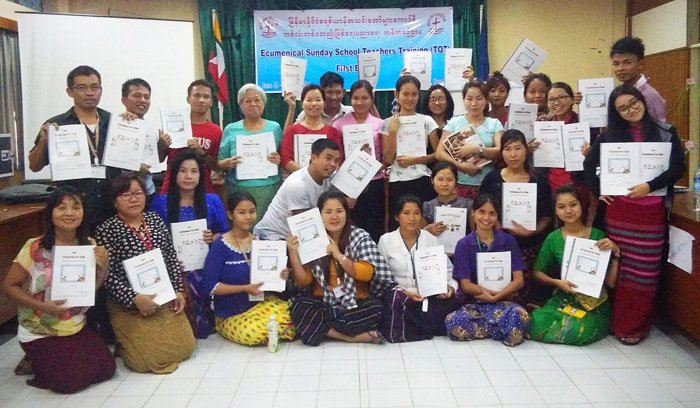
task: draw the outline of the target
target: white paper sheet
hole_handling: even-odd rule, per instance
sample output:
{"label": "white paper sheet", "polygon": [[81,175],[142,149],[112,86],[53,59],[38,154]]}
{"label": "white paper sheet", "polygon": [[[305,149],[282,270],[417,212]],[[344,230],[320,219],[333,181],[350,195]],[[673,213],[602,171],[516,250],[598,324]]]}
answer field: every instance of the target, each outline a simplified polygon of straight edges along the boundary
{"label": "white paper sheet", "polygon": [[57,181],[90,178],[92,177],[90,154],[87,139],[87,132],[83,124],[61,126],[57,129],[49,125],[48,134],[49,165],[50,164],[52,180]]}
{"label": "white paper sheet", "polygon": [[357,149],[343,162],[340,168],[332,178],[331,183],[348,196],[352,198],[358,198],[382,166],[374,157],[369,155],[364,151]]}
{"label": "white paper sheet", "polygon": [[487,289],[495,291],[501,291],[510,284],[512,280],[511,261],[511,254],[509,250],[506,252],[481,252],[477,253],[477,281],[479,285]]}
{"label": "white paper sheet", "polygon": [[582,149],[581,146],[585,143],[590,143],[590,128],[588,123],[584,122],[568,124],[562,125],[562,129],[565,157],[565,170],[569,172],[574,171],[583,171],[583,164],[585,157],[582,153]]}
{"label": "white paper sheet", "polygon": [[306,264],[312,261],[323,257],[327,255],[327,247],[330,243],[329,239],[318,208],[313,208],[302,213],[287,218],[291,236],[297,236],[299,240],[298,254],[302,264]]}
{"label": "white paper sheet", "polygon": [[311,154],[311,150],[313,143],[317,140],[322,138],[326,138],[326,135],[320,134],[294,134],[294,141],[295,144],[294,149],[294,161],[302,167],[308,166],[310,162]]}
{"label": "white paper sheet", "polygon": [[[524,135],[528,143],[534,139],[534,125],[537,119],[537,114],[538,108],[537,104],[517,103],[511,103],[509,110],[507,126],[508,130],[515,129],[520,130]],[[514,92],[512,89],[510,93]]]}
{"label": "white paper sheet", "polygon": [[414,255],[418,290],[422,298],[445,293],[447,290],[447,257],[445,253],[444,247],[442,245],[433,247],[420,249],[416,250]]}
{"label": "white paper sheet", "polygon": [[350,156],[355,149],[360,148],[365,144],[369,145],[371,157],[375,157],[375,152],[374,139],[372,125],[365,123],[361,124],[343,126],[342,131],[342,137],[345,157]]}
{"label": "white paper sheet", "polygon": [[209,247],[203,240],[203,234],[207,227],[207,219],[198,219],[192,221],[172,223],[171,227],[173,242],[178,258],[184,265],[186,271],[198,270],[203,268]]}
{"label": "white paper sheet", "polygon": [[186,148],[188,140],[193,138],[189,107],[184,108],[172,109],[164,108],[160,108],[162,127],[163,131],[171,136],[171,149]]}
{"label": "white paper sheet", "polygon": [[403,51],[404,68],[408,69],[411,75],[417,78],[420,82],[421,86],[421,90],[428,90],[432,84],[432,53],[429,51]]}
{"label": "white paper sheet", "polygon": [[282,92],[292,92],[297,99],[297,100],[301,100],[301,95],[305,81],[305,76],[307,64],[307,60],[286,56],[281,56],[281,84]]}
{"label": "white paper sheet", "polygon": [[[265,132],[270,134],[269,136],[265,136],[266,134],[262,134],[265,141],[267,145],[267,152],[268,156],[273,153],[277,152],[277,148],[274,136],[271,132]],[[267,177],[279,175],[279,165],[268,161],[267,162]]]}
{"label": "white paper sheet", "polygon": [[562,131],[563,121],[535,121],[534,126],[535,140],[541,143],[539,148],[533,152],[533,162],[535,167],[548,168],[565,168],[564,148],[562,138]]}
{"label": "white paper sheet", "polygon": [[286,281],[281,278],[280,274],[287,266],[287,249],[285,241],[263,241],[256,240],[252,241],[250,283],[265,283],[258,289],[262,291],[283,292],[286,286]]}
{"label": "white paper sheet", "polygon": [[[630,142],[632,143],[601,143],[601,162],[600,185],[601,195],[619,196],[629,194],[629,187],[650,181],[668,169],[671,149],[671,143],[654,143],[650,142],[640,143]],[[648,194],[659,196],[666,195],[667,189],[663,188]]]}
{"label": "white paper sheet", "polygon": [[526,38],[524,38],[501,70],[501,73],[508,79],[515,82],[520,82],[522,78],[530,72],[536,72],[547,56],[547,52]]}
{"label": "white paper sheet", "polygon": [[274,135],[270,132],[252,135],[240,135],[236,136],[236,155],[241,158],[241,162],[237,164],[235,168],[237,180],[266,179],[270,171],[268,158],[269,152],[269,138],[272,138],[274,144]]}
{"label": "white paper sheet", "polygon": [[446,229],[444,232],[437,236],[438,243],[444,246],[446,254],[454,254],[455,249],[457,242],[465,236],[467,232],[467,218],[468,210],[461,208],[455,208],[443,206],[437,206],[435,210],[434,218],[435,222],[442,222]]}
{"label": "white paper sheet", "polygon": [[[504,106],[508,107],[513,104],[525,104],[524,95],[524,90],[523,83],[519,81],[518,82],[508,81],[510,86],[510,90]],[[508,123],[506,123],[506,131],[508,128]]]}
{"label": "white paper sheet", "polygon": [[112,115],[108,130],[102,163],[103,165],[118,168],[134,171],[139,171],[141,165],[144,153],[146,133],[146,122],[140,119],[131,121],[127,121],[116,115]]}
{"label": "white paper sheet", "polygon": [[597,241],[593,240],[568,236],[565,242],[565,248],[561,272],[562,279],[570,281],[576,285],[575,291],[599,299],[607,272],[611,254],[611,250],[601,250],[595,245]]}
{"label": "white paper sheet", "polygon": [[49,300],[67,300],[61,306],[66,308],[95,306],[96,278],[96,262],[93,246],[87,245],[85,246],[54,246],[51,282]]}
{"label": "white paper sheet", "polygon": [[419,157],[426,156],[427,152],[427,139],[425,133],[425,118],[419,115],[412,115],[410,116],[399,116],[400,124],[396,138],[396,155],[400,156]]}
{"label": "white paper sheet", "polygon": [[167,158],[160,163],[158,149],[158,142],[160,137],[158,129],[145,122],[144,141],[144,149],[142,159],[143,163],[149,166],[149,171],[152,173],[159,173],[166,170],[167,166]]}
{"label": "white paper sheet", "polygon": [[175,299],[176,297],[160,248],[156,248],[141,255],[123,261],[123,265],[128,279],[134,291],[140,294],[153,295],[157,295],[153,300],[157,305],[162,305]]}
{"label": "white paper sheet", "polygon": [[512,222],[515,221],[529,231],[536,231],[537,218],[537,185],[534,183],[503,183],[502,186],[503,195],[502,200],[503,227],[508,228],[513,226]]}
{"label": "white paper sheet", "polygon": [[692,274],[693,258],[693,242],[695,239],[691,234],[683,230],[673,226],[670,226],[669,231],[669,249],[668,262],[671,263],[689,274]]}
{"label": "white paper sheet", "polygon": [[450,48],[445,51],[445,76],[444,87],[450,91],[461,91],[468,80],[462,77],[465,69],[471,65],[473,49],[468,48]]}
{"label": "white paper sheet", "polygon": [[358,76],[360,80],[367,80],[375,89],[379,77],[381,56],[380,52],[373,52],[369,53],[364,53],[358,54]]}
{"label": "white paper sheet", "polygon": [[578,81],[578,89],[582,94],[582,101],[579,105],[579,122],[588,122],[591,127],[598,128],[607,126],[607,105],[610,94],[614,88],[613,78],[597,78],[595,79],[583,79]]}

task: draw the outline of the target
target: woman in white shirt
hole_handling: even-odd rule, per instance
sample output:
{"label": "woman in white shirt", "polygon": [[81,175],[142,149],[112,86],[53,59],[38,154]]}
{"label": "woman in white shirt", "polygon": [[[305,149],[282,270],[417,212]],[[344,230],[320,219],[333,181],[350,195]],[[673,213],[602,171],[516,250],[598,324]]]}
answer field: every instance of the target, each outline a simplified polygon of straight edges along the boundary
{"label": "woman in white shirt", "polygon": [[385,338],[394,343],[425,340],[437,335],[446,335],[445,319],[448,314],[458,309],[460,304],[454,295],[458,285],[452,277],[453,264],[447,258],[448,276],[445,293],[427,298],[421,297],[417,292],[415,254],[417,250],[438,246],[437,238],[419,227],[422,217],[420,200],[415,195],[405,194],[398,199],[396,218],[399,226],[395,231],[384,234],[379,241],[379,249],[389,265],[389,269],[397,280],[399,285],[395,290],[387,291],[383,294],[384,312],[384,322],[381,331]]}

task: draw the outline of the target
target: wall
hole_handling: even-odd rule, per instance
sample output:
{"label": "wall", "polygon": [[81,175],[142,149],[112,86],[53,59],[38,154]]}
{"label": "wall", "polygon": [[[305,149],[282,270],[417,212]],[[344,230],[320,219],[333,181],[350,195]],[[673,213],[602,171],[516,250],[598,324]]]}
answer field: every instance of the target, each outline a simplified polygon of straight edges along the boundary
{"label": "wall", "polygon": [[501,69],[524,36],[548,52],[548,56],[539,70],[549,75],[553,81],[564,81],[576,89],[577,79],[613,76],[608,54],[610,47],[615,40],[625,35],[626,0],[488,0],[488,23],[490,66],[492,71]]}
{"label": "wall", "polygon": [[35,11],[31,9],[17,4],[6,0],[0,0],[0,17],[5,18],[12,20],[16,20],[15,11],[26,11],[30,12]]}
{"label": "wall", "polygon": [[687,17],[688,7],[687,0],[675,0],[670,2],[633,16],[631,25],[632,35],[642,38],[645,44],[645,53],[649,55],[679,48],[684,48],[687,44]]}

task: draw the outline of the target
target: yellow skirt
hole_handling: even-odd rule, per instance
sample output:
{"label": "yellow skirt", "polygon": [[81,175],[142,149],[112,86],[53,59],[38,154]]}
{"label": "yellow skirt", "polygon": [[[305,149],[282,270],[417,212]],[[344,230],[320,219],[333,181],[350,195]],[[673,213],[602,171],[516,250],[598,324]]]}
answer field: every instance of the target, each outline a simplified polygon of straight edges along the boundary
{"label": "yellow skirt", "polygon": [[276,315],[276,319],[279,327],[278,331],[280,339],[289,340],[293,340],[296,334],[296,330],[291,321],[291,317],[289,309],[291,302],[282,300],[275,296],[266,294],[264,302],[260,302],[245,312],[224,319],[216,317],[216,330],[223,337],[236,343],[249,346],[264,345],[268,343],[268,338],[267,325],[269,321],[270,315]]}

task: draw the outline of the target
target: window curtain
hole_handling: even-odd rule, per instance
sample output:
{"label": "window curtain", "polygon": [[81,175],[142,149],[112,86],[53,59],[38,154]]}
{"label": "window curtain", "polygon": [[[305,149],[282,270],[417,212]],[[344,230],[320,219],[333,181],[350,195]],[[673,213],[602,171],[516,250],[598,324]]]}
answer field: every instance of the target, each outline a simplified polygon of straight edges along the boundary
{"label": "window curtain", "polygon": [[22,140],[23,133],[22,126],[21,90],[19,57],[18,40],[17,33],[0,29],[0,133],[5,134],[11,134],[12,138],[13,163],[14,169],[20,169],[24,168],[23,159],[24,155],[22,149],[23,143],[17,143]]}
{"label": "window curtain", "polygon": [[[387,8],[442,7],[449,6],[453,8],[454,47],[474,49],[473,67],[485,66],[479,62],[479,58],[484,58],[478,51],[480,31],[480,5],[484,7],[484,20],[486,15],[486,0],[296,0],[198,0],[198,6],[202,45],[207,79],[211,80],[208,70],[209,52],[214,49],[211,10],[215,8],[218,12],[231,103],[223,108],[223,125],[243,119],[237,103],[237,90],[246,83],[255,83],[255,52],[253,10],[289,10]],[[268,94],[264,117],[278,122],[283,125],[289,108],[279,94]],[[376,93],[376,105],[382,117],[390,116],[393,93],[389,91],[381,91]],[[213,122],[218,123],[218,112],[213,108],[212,114]],[[478,77],[486,77],[488,73],[477,72]],[[346,94],[345,104],[349,104],[349,98]],[[300,111],[300,104],[297,103],[297,115]],[[319,79],[307,78],[309,82]],[[346,90],[352,84],[345,84]]]}

